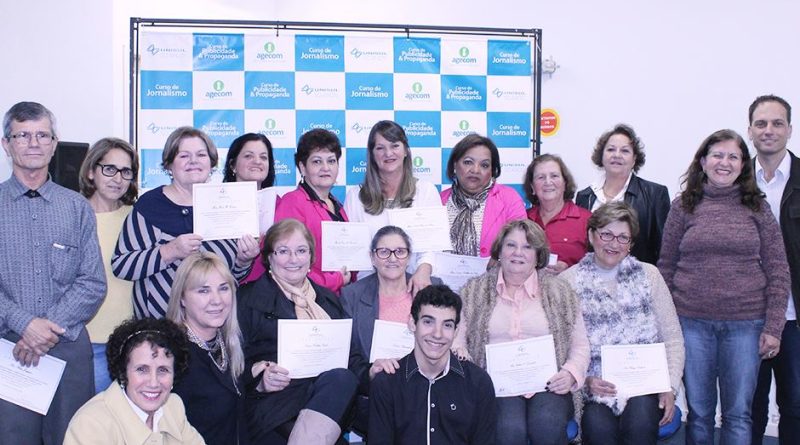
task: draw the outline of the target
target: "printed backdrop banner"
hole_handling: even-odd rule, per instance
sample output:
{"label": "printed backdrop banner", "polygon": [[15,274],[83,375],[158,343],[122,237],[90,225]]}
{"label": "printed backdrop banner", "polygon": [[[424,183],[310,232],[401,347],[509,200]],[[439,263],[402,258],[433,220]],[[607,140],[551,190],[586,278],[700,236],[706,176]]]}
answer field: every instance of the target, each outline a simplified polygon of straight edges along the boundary
{"label": "printed backdrop banner", "polygon": [[314,34],[283,32],[279,35],[236,33],[156,32],[140,29],[140,58],[136,138],[142,161],[141,187],[146,190],[168,183],[169,179],[161,167],[161,155],[167,135],[177,127],[190,124],[205,131],[220,149],[220,164],[211,181],[221,181],[221,168],[228,147],[235,138],[246,132],[262,133],[273,143],[277,186],[290,190],[300,178],[293,161],[296,142],[302,133],[314,128],[325,128],[337,134],[344,148],[335,194],[342,200],[347,187],[360,185],[365,175],[367,137],[372,126],[381,119],[393,119],[405,128],[411,146],[415,176],[438,185],[449,184],[445,169],[452,147],[463,137],[473,132],[490,137],[501,151],[502,174],[500,181],[521,190],[522,174],[533,156],[532,139],[534,97],[531,40],[527,38],[487,38],[475,36],[424,37]]}

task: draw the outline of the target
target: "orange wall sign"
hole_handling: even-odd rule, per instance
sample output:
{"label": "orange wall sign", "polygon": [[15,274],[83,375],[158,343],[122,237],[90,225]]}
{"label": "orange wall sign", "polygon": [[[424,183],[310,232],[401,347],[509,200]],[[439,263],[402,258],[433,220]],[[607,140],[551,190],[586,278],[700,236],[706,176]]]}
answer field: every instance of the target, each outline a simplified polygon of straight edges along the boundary
{"label": "orange wall sign", "polygon": [[558,131],[560,126],[560,116],[554,109],[548,108],[542,110],[540,118],[540,129],[541,135],[546,137],[555,135]]}

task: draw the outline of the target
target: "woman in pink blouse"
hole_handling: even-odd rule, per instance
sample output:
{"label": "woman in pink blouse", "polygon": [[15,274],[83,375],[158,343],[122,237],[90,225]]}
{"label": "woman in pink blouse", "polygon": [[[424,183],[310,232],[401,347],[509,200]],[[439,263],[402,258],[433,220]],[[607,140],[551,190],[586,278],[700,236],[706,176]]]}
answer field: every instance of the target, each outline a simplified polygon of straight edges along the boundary
{"label": "woman in pink blouse", "polygon": [[558,371],[547,381],[546,391],[514,397],[498,397],[498,429],[497,443],[512,444],[567,443],[566,425],[572,416],[580,417],[582,401],[578,391],[583,385],[589,361],[589,346],[580,306],[575,293],[567,282],[542,270],[548,265],[549,251],[543,230],[530,220],[517,220],[507,224],[500,230],[491,250],[491,255],[500,265],[471,280],[460,291],[464,304],[454,349],[459,358],[469,358],[482,367],[487,368],[485,346],[552,334]]}

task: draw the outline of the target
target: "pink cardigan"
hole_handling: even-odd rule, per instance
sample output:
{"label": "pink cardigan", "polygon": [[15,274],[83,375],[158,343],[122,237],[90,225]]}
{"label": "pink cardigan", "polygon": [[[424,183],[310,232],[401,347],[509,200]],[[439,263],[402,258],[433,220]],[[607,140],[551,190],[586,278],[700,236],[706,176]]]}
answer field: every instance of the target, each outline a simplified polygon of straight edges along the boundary
{"label": "pink cardigan", "polygon": [[[298,186],[298,188],[282,196],[276,205],[274,222],[293,217],[303,223],[310,231],[315,241],[315,260],[310,269],[308,276],[316,283],[331,290],[338,295],[344,281],[340,272],[322,272],[321,267],[322,262],[321,241],[321,222],[332,220],[326,209],[321,203],[312,201],[307,192]],[[261,255],[255,261],[251,272],[246,279],[242,280],[241,284],[256,280],[266,272]],[[345,221],[349,220],[342,206],[341,212]]]}
{"label": "pink cardigan", "polygon": [[[527,218],[525,207],[519,194],[513,188],[500,184],[495,184],[490,191],[485,203],[480,241],[480,257],[489,257],[491,253],[491,246],[500,229],[509,221]],[[452,193],[452,189],[450,188],[440,193],[443,205],[446,205]]]}

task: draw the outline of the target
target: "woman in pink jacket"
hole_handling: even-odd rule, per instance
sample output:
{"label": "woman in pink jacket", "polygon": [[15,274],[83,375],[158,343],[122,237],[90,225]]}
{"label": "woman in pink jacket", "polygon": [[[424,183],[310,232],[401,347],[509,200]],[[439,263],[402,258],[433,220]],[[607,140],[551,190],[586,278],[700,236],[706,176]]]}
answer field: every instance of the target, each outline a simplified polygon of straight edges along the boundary
{"label": "woman in pink jacket", "polygon": [[[332,221],[347,222],[348,218],[342,205],[331,193],[332,188],[336,181],[339,169],[339,162],[342,152],[340,141],[335,134],[327,130],[317,128],[308,131],[300,137],[295,155],[295,162],[301,173],[302,177],[297,189],[284,195],[276,207],[275,222],[288,218],[293,218],[302,222],[311,232],[317,246],[321,246],[321,221]],[[316,256],[308,275],[311,280],[320,285],[329,289],[338,295],[341,288],[352,280],[351,273],[344,269],[332,272],[322,272],[322,254],[321,249]]]}
{"label": "woman in pink jacket", "polygon": [[491,139],[477,134],[470,134],[457,143],[452,151],[447,164],[447,174],[454,186],[441,192],[442,203],[446,206],[450,225],[450,235],[454,254],[489,257],[491,253],[491,246],[499,230],[509,221],[526,218],[525,207],[519,194],[510,187],[496,183],[501,171],[498,149]]}

